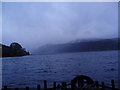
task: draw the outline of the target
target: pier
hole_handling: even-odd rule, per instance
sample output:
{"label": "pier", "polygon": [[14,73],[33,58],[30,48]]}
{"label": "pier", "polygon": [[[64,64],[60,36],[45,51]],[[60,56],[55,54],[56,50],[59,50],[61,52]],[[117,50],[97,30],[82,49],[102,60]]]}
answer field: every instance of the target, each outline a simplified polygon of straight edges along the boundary
{"label": "pier", "polygon": [[47,85],[47,80],[45,80],[43,81],[44,85],[43,83],[43,87],[42,89],[40,84],[36,85],[36,87],[35,88],[31,88],[28,86],[27,86],[24,88],[18,88],[20,87],[16,88],[10,88],[7,86],[3,86],[2,90],[120,90],[120,88],[116,88],[115,85],[114,80],[111,80],[111,86],[105,86],[107,85],[103,82],[101,82],[95,81],[94,84],[90,85],[87,85],[86,82],[78,82],[74,83],[71,81],[70,83],[62,82],[61,83],[53,82],[53,87],[51,88],[50,89]]}

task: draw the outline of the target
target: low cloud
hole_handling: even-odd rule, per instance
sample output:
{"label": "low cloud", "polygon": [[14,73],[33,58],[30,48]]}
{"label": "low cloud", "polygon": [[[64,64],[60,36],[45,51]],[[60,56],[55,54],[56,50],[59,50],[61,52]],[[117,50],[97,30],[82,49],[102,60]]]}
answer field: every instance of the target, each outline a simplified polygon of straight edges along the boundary
{"label": "low cloud", "polygon": [[80,2],[75,2],[77,3],[69,2],[61,2],[57,3],[49,2],[30,3],[24,2],[18,3],[12,3],[6,2],[8,3],[3,3],[3,35],[3,43],[8,45],[12,42],[16,42],[20,43],[26,48],[31,50],[45,44],[63,43],[78,39],[82,39],[101,38],[112,38],[117,37],[118,33],[118,28],[117,30],[118,24],[118,7],[117,2],[105,3],[95,2],[97,3],[89,2],[84,2],[86,3]]}

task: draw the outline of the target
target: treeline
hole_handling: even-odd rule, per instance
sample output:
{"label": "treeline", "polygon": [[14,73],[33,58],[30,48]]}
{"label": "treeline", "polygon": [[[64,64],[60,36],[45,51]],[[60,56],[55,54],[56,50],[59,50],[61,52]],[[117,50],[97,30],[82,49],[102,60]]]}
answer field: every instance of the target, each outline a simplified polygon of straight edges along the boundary
{"label": "treeline", "polygon": [[9,57],[22,56],[29,55],[29,52],[26,51],[24,47],[23,49],[22,46],[20,44],[16,43],[11,43],[11,45],[9,46],[4,45],[0,44],[0,51],[2,51],[2,57]]}

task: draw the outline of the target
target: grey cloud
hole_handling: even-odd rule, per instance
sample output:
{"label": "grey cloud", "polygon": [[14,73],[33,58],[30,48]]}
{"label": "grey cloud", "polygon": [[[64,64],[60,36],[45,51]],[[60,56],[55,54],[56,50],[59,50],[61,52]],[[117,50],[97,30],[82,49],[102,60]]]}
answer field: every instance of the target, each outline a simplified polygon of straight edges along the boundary
{"label": "grey cloud", "polygon": [[50,43],[63,43],[78,39],[102,38],[112,38],[117,37],[118,30],[117,29],[118,24],[117,21],[118,20],[117,3],[98,3],[100,2],[92,3],[64,3],[27,3],[23,2],[25,3],[3,3],[3,43],[7,44],[13,41],[16,41],[21,43],[26,47],[30,49],[34,47],[34,46],[38,47],[38,46]]}

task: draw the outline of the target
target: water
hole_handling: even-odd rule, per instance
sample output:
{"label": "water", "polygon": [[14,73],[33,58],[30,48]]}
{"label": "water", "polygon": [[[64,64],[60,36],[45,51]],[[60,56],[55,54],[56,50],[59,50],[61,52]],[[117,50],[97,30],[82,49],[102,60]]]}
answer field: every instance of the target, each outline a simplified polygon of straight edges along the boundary
{"label": "water", "polygon": [[112,79],[115,80],[116,84],[115,82],[116,86],[118,83],[118,52],[116,51],[101,51],[99,52],[88,52],[70,53],[57,54],[47,55],[34,55],[19,57],[11,57],[3,58],[2,63],[3,69],[2,67],[3,75],[3,85],[6,85],[10,87],[24,87],[28,86],[32,87],[36,87],[37,84],[40,83],[42,84],[43,80],[47,80],[49,84],[50,87],[52,83],[49,83],[55,81],[59,82],[64,81],[68,82],[76,76],[79,75],[85,75],[89,76],[94,80],[96,81],[97,80],[101,82],[103,81],[107,84],[105,85],[109,85]]}

